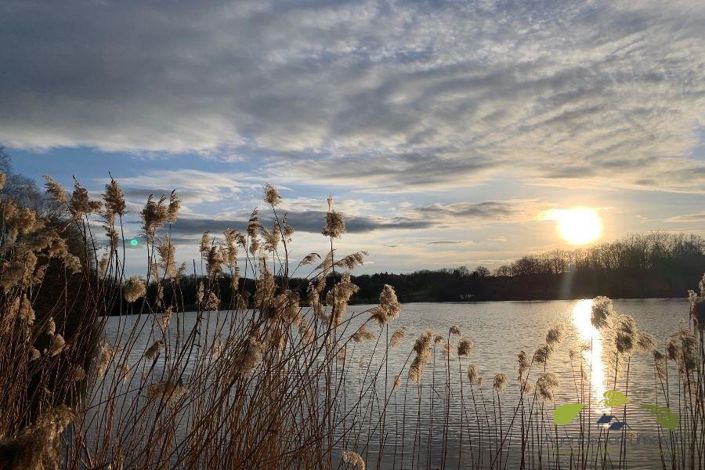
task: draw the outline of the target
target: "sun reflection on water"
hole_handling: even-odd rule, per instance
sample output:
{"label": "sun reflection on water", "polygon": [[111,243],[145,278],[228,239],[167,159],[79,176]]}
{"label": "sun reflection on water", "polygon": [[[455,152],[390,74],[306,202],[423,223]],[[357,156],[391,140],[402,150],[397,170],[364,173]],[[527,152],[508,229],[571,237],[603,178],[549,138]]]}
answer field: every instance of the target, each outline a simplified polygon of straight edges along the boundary
{"label": "sun reflection on water", "polygon": [[604,407],[600,404],[606,389],[606,380],[605,369],[602,357],[603,348],[601,332],[593,326],[591,322],[592,304],[592,299],[585,299],[577,302],[572,311],[572,317],[573,323],[579,334],[581,340],[592,347],[582,352],[583,358],[588,365],[590,376],[590,382],[592,386],[592,405],[599,410],[605,411]]}

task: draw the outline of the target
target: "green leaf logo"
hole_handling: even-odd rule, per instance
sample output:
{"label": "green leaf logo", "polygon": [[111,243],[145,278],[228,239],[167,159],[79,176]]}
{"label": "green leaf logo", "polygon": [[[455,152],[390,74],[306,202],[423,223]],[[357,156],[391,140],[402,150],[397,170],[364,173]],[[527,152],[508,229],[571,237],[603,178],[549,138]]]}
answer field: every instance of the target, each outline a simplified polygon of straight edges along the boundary
{"label": "green leaf logo", "polygon": [[648,412],[656,418],[656,423],[666,429],[673,430],[679,426],[679,416],[667,407],[663,407],[653,404],[642,404],[640,407]]}
{"label": "green leaf logo", "polygon": [[605,406],[612,408],[613,407],[617,407],[622,406],[628,403],[628,397],[620,391],[613,390],[604,392],[604,402]]}
{"label": "green leaf logo", "polygon": [[653,415],[656,415],[661,408],[657,405],[653,404],[641,404],[640,407],[648,412]]}
{"label": "green leaf logo", "polygon": [[570,423],[575,419],[585,406],[584,404],[580,403],[572,403],[559,406],[554,410],[554,415],[553,420],[555,425],[561,426],[566,425]]}

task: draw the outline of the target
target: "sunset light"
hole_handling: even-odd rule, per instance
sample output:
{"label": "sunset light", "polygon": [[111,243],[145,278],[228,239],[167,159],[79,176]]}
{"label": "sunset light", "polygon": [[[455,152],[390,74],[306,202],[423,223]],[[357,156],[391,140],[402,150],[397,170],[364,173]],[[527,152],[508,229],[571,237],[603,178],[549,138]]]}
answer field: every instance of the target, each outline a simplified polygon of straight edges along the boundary
{"label": "sunset light", "polygon": [[601,238],[603,231],[603,223],[601,218],[595,210],[590,208],[578,207],[580,208],[562,209],[556,209],[549,211],[546,215],[546,219],[556,221],[556,229],[560,237],[567,242],[574,245],[583,245],[591,243]]}
{"label": "sunset light", "polygon": [[395,470],[705,468],[705,118],[705,0],[562,1],[236,0],[76,1],[0,0],[0,245],[0,470],[101,468]]}

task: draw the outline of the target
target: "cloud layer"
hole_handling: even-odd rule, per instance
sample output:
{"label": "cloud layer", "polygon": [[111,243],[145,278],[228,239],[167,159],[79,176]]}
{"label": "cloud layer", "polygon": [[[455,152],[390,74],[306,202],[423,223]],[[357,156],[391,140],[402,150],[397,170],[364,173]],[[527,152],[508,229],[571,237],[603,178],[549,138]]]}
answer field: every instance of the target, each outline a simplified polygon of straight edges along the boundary
{"label": "cloud layer", "polygon": [[189,152],[250,162],[260,171],[294,182],[313,181],[353,186],[364,191],[408,192],[428,188],[464,187],[498,174],[520,175],[525,181],[546,185],[595,185],[700,192],[705,182],[705,165],[693,154],[702,135],[705,104],[705,7],[699,2],[607,1],[337,2],[131,2],[36,2],[26,0],[4,2],[0,10],[0,59],[6,72],[0,75],[0,141],[13,147],[38,148],[89,146],[105,150],[175,153]]}

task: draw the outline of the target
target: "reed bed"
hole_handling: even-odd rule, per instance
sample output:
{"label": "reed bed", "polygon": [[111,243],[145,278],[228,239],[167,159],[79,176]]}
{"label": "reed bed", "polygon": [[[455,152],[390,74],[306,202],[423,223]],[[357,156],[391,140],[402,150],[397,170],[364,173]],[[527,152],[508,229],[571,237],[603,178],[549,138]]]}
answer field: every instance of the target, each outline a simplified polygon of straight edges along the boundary
{"label": "reed bed", "polygon": [[[570,352],[572,383],[561,383],[550,366],[566,332],[560,326],[549,329],[534,351],[518,351],[515,369],[483,378],[473,360],[472,332],[450,325],[446,331],[425,331],[414,339],[394,323],[403,312],[392,286],[384,286],[377,306],[350,314],[347,306],[357,290],[349,273],[364,262],[365,252],[338,255],[335,244],[345,231],[345,221],[331,201],[321,234],[326,238],[324,254],[311,253],[298,261],[290,259],[293,230],[280,206],[282,198],[273,186],[266,186],[263,199],[273,224],[265,228],[254,210],[245,231],[228,230],[217,238],[206,232],[200,243],[201,263],[195,310],[187,309],[181,281],[196,274],[196,267],[179,266],[171,234],[181,205],[175,194],[147,200],[141,216],[147,270],[143,277],[125,275],[124,196],[117,181],[111,180],[100,200],[94,200],[77,181],[71,194],[48,177],[46,188],[60,214],[52,219],[2,198],[0,209],[2,277],[0,281],[0,468],[24,469],[241,468],[628,468],[630,431],[627,422],[631,362],[635,354],[646,354],[653,360],[654,402],[641,405],[658,423],[659,468],[692,469],[705,467],[705,379],[705,284],[691,294],[691,323],[661,343],[639,330],[633,318],[615,312],[610,300],[600,296],[591,302],[591,324],[603,339],[602,357],[608,362],[611,393],[604,396],[613,418],[598,427],[593,394],[593,343]],[[560,386],[574,397],[567,422],[560,422],[567,409],[555,399]],[[393,369],[389,357],[393,350],[406,351],[403,367]],[[519,402],[511,403],[504,398],[508,387],[517,387]],[[291,286],[291,279],[307,271],[305,288]],[[227,305],[220,279],[231,279]],[[69,233],[79,236],[80,243],[72,249]],[[255,280],[251,293],[244,278]]]}

